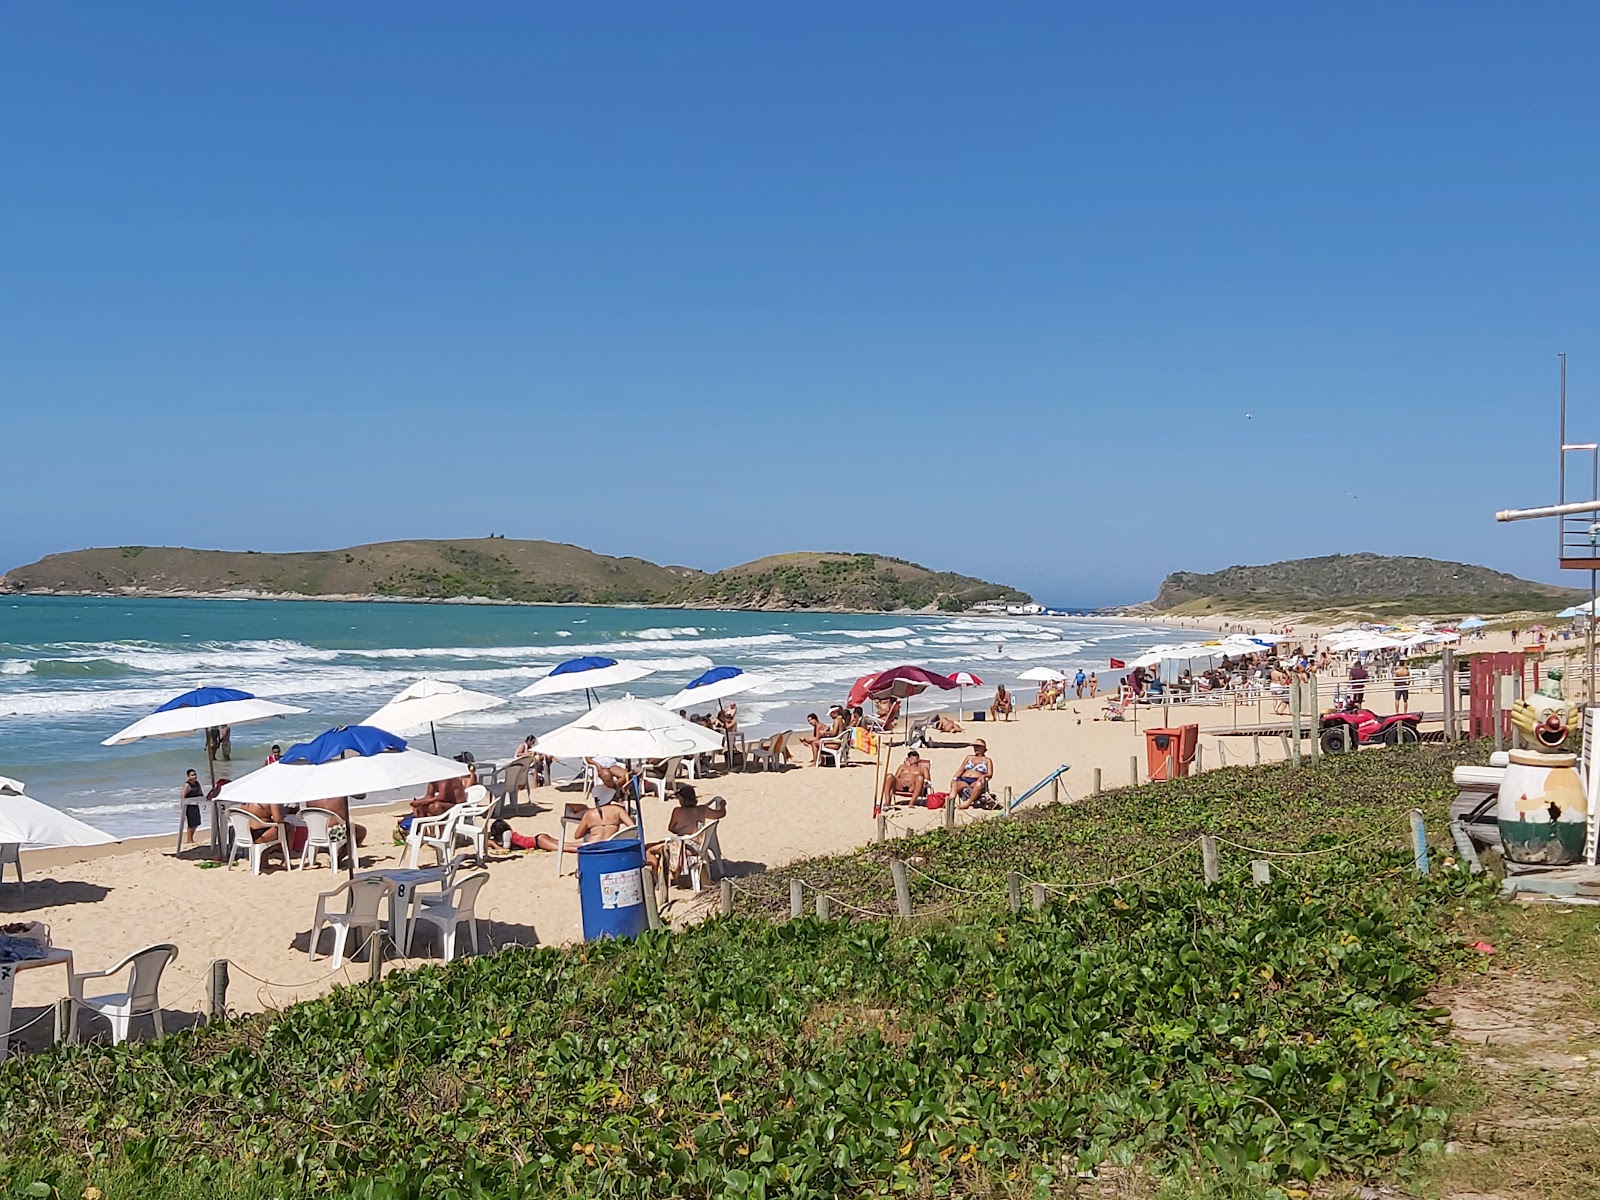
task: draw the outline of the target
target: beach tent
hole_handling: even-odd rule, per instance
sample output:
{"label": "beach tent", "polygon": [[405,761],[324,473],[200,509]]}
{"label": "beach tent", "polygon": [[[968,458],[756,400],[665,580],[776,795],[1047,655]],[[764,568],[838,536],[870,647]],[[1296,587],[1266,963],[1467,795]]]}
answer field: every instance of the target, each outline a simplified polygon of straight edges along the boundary
{"label": "beach tent", "polygon": [[106,844],[117,840],[107,834],[27,795],[22,781],[0,776],[0,844],[36,848]]}
{"label": "beach tent", "polygon": [[594,688],[629,683],[653,673],[653,668],[599,656],[588,656],[565,661],[555,666],[543,677],[517,693],[518,697],[538,696],[574,691],[583,691],[589,705],[594,705]]}
{"label": "beach tent", "polygon": [[434,754],[438,752],[435,724],[464,713],[481,711],[506,704],[505,699],[433,679],[423,678],[405,688],[386,704],[360,723],[402,735],[428,728],[432,741]]}
{"label": "beach tent", "polygon": [[1590,615],[1595,601],[1590,602],[1566,608],[1557,614],[1558,618],[1568,619]]}
{"label": "beach tent", "polygon": [[1482,628],[1486,626],[1487,622],[1476,616],[1472,616],[1460,622],[1457,627],[1459,629],[1470,630]]}
{"label": "beach tent", "polygon": [[703,703],[708,703],[745,692],[771,682],[767,677],[751,674],[733,666],[714,666],[693,680],[677,693],[658,702],[664,707],[671,709],[684,708]]}

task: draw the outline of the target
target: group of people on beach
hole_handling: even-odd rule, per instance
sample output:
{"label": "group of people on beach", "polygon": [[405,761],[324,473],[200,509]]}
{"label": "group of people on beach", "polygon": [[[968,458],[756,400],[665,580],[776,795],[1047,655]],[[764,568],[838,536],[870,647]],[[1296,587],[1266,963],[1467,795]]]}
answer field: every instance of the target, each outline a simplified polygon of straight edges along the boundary
{"label": "group of people on beach", "polygon": [[908,749],[900,765],[885,775],[881,795],[883,807],[924,804],[935,808],[951,802],[958,808],[997,808],[992,787],[996,766],[988,754],[986,739],[976,738],[956,769],[947,791],[943,794],[932,791],[932,763],[916,749]]}

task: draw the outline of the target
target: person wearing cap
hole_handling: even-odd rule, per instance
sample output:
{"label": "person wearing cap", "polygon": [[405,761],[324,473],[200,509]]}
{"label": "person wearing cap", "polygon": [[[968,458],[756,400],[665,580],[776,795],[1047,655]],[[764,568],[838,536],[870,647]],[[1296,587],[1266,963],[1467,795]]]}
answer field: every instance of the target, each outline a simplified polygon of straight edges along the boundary
{"label": "person wearing cap", "polygon": [[919,800],[927,794],[931,786],[931,764],[921,758],[918,750],[909,750],[899,768],[885,776],[882,794],[883,806],[891,806],[900,801],[911,804]]}
{"label": "person wearing cap", "polygon": [[951,796],[956,798],[958,808],[983,807],[993,807],[989,792],[995,771],[994,764],[987,754],[986,742],[980,738],[973,742],[971,751],[965,758],[955,774],[949,789]]}

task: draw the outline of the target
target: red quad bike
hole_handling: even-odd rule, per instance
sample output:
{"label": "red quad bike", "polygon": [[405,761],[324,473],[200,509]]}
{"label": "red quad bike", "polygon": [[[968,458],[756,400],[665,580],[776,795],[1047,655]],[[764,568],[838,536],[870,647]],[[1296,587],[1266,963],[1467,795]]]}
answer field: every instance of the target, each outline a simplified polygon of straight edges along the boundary
{"label": "red quad bike", "polygon": [[1357,707],[1352,700],[1342,708],[1323,714],[1320,723],[1320,744],[1325,753],[1338,753],[1361,746],[1378,744],[1391,745],[1416,743],[1420,741],[1419,725],[1422,718],[1421,714],[1407,713],[1380,716],[1366,709]]}

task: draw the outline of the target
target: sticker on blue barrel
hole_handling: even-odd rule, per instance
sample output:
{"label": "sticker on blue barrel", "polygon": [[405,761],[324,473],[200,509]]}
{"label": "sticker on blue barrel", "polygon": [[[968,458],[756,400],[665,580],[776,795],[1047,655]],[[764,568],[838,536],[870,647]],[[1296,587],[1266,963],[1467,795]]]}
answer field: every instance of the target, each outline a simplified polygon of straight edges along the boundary
{"label": "sticker on blue barrel", "polygon": [[597,878],[603,909],[631,908],[643,904],[641,874],[637,867],[622,871],[602,874]]}

